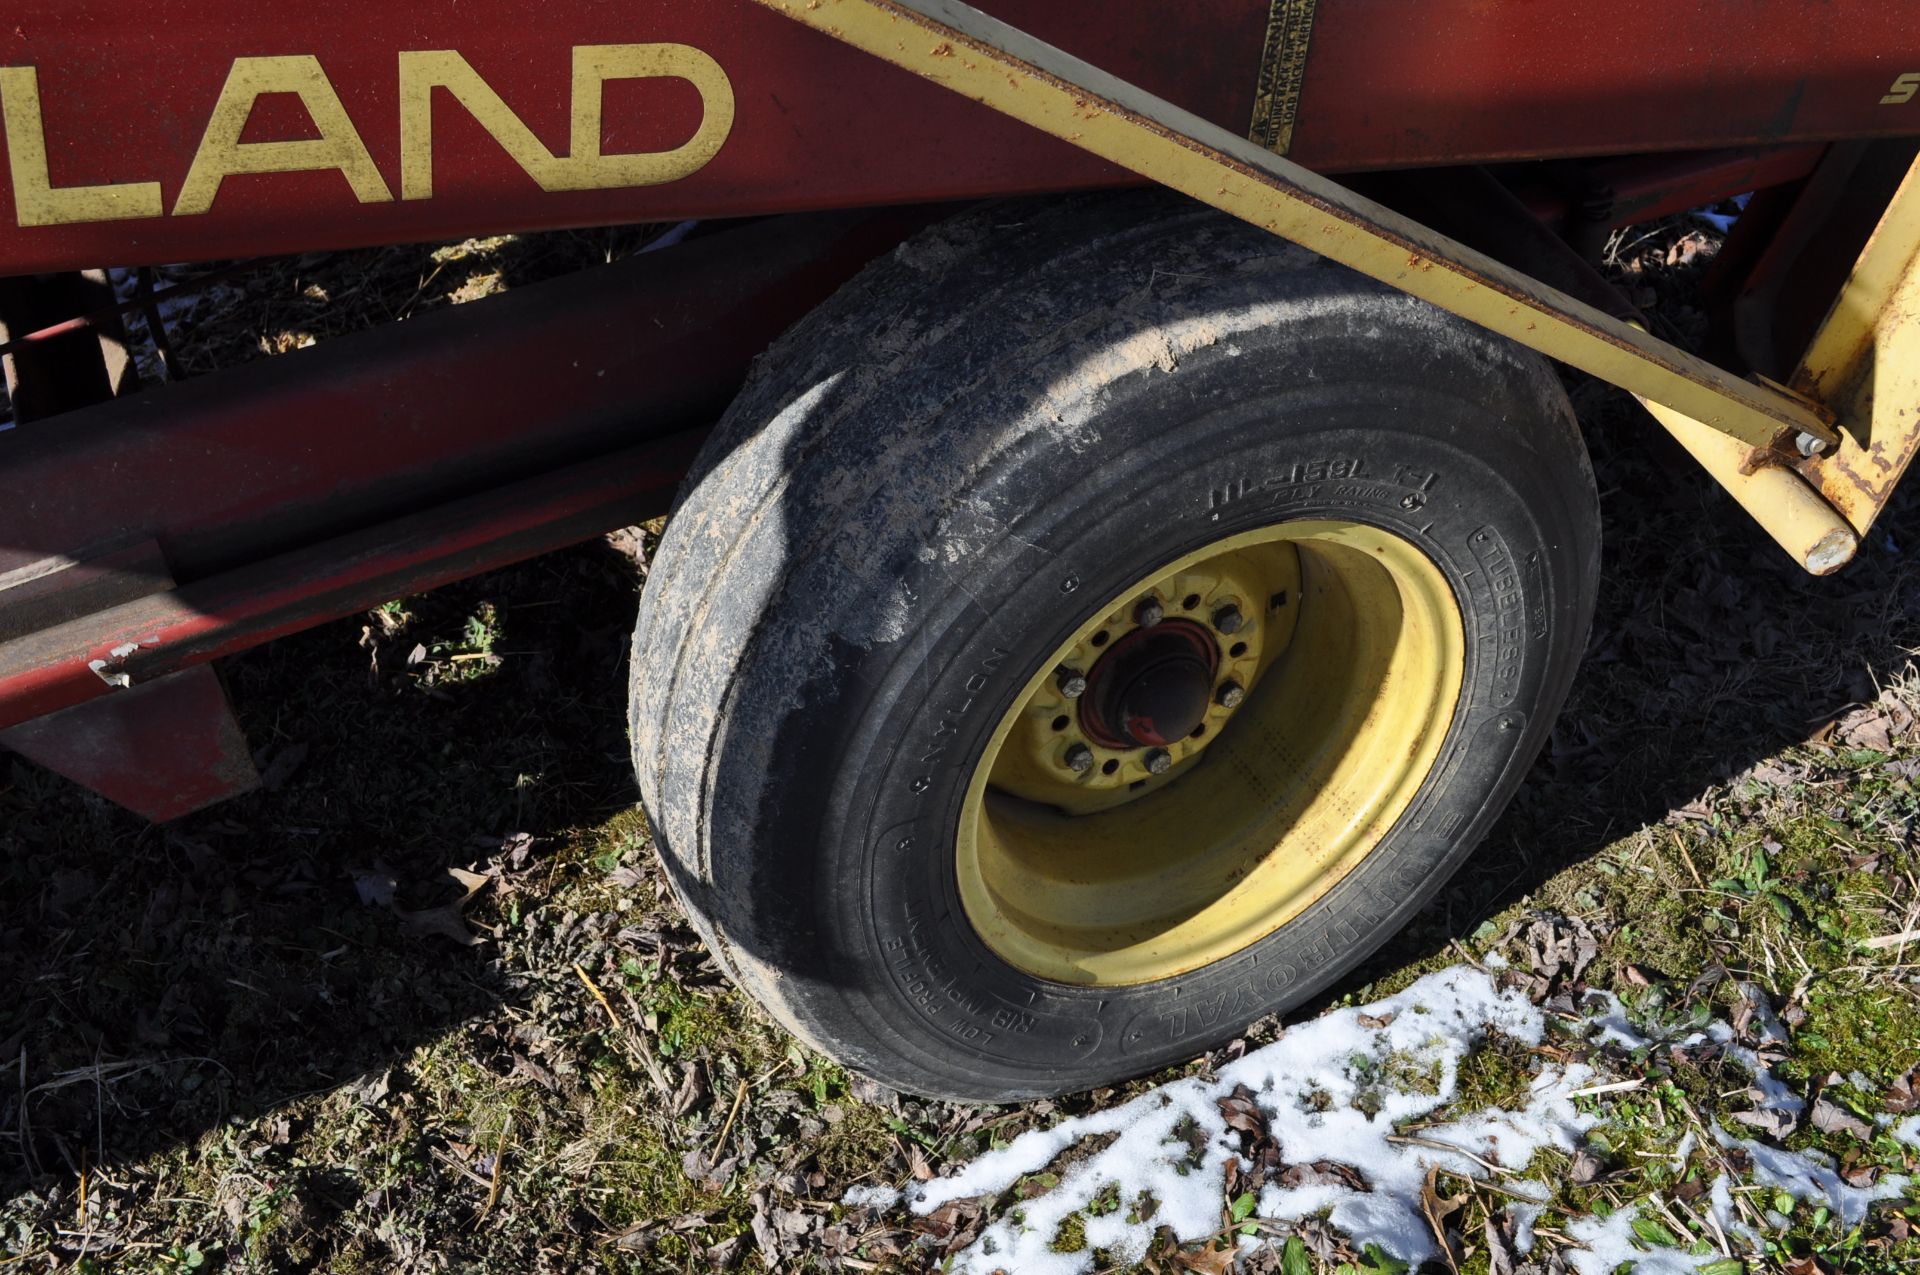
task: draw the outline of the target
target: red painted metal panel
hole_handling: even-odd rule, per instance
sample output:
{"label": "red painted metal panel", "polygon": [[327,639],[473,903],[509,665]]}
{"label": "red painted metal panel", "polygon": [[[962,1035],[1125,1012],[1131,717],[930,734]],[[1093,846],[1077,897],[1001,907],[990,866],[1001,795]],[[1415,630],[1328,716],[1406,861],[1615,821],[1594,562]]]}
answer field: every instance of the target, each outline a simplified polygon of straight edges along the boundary
{"label": "red painted metal panel", "polygon": [[1691,149],[1735,145],[1920,134],[1920,97],[1881,104],[1902,74],[1920,71],[1920,23],[1909,0],[1320,0],[1291,157],[1322,170],[1366,169],[1471,160]]}
{"label": "red painted metal panel", "polygon": [[[157,181],[171,209],[235,57],[315,54],[395,199],[360,204],[339,172],[229,176],[205,215],[20,228],[0,179],[0,275],[86,263],[135,264],[452,237],[472,233],[927,201],[1118,182],[1125,176],[1080,152],[808,31],[746,0],[554,0],[533,8],[516,0],[346,0],[330,5],[276,5],[236,0],[154,0],[132,15],[120,0],[16,0],[0,25],[0,66],[37,66],[54,185]],[[433,118],[434,197],[400,199],[398,52],[456,49],[551,150],[564,153],[569,141],[571,48],[636,42],[689,44],[717,60],[732,85],[737,115],[719,154],[701,170],[672,184],[601,191],[546,193],[442,90]],[[1267,0],[1159,0],[1152,4],[1089,0],[1001,0],[992,7],[1219,122],[1246,126]],[[606,151],[654,151],[679,145],[699,124],[699,98],[684,80],[660,79],[613,84],[607,89]],[[283,95],[254,113],[245,141],[315,135],[298,100]]]}
{"label": "red painted metal panel", "polygon": [[210,666],[196,665],[147,683],[92,700],[0,732],[0,747],[9,748],[155,822],[173,819],[258,786],[260,779],[218,676]]}
{"label": "red painted metal panel", "polygon": [[[36,67],[54,185],[155,181],[172,208],[234,58],[315,55],[393,200],[359,203],[340,172],[228,176],[206,214],[22,227],[0,180],[0,273],[257,254],[522,229],[852,206],[1055,189],[1123,180],[1105,164],[739,0],[552,0],[534,10],[511,0],[433,0],[289,6],[227,0],[154,0],[133,16],[116,0],[17,0],[0,26],[0,67]],[[1293,157],[1327,171],[1530,156],[1619,153],[1920,132],[1920,99],[1882,105],[1900,74],[1920,71],[1920,31],[1905,0],[1319,0]],[[401,199],[398,57],[403,50],[457,50],[553,153],[569,147],[571,51],[576,45],[683,43],[712,56],[730,80],[738,114],[712,162],[668,185],[546,193],[441,89],[433,115],[434,197]],[[1247,127],[1270,0],[983,0],[989,10],[1231,129]],[[650,79],[609,85],[605,137],[608,152],[672,148],[701,120],[698,94],[682,80]],[[295,98],[261,98],[244,140],[312,137],[314,126]]]}

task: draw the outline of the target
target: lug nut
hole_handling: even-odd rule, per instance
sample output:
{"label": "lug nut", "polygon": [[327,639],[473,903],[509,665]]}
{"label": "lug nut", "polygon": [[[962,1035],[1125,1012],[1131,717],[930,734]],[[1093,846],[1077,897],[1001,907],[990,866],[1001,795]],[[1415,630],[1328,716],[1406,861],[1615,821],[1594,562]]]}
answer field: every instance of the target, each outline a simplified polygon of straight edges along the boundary
{"label": "lug nut", "polygon": [[1063,668],[1057,671],[1056,686],[1060,693],[1068,699],[1076,699],[1084,693],[1087,687],[1086,676],[1077,670],[1069,668]]}
{"label": "lug nut", "polygon": [[1218,688],[1215,698],[1217,704],[1226,709],[1236,708],[1244,698],[1245,691],[1237,682],[1229,681],[1224,683]]}
{"label": "lug nut", "polygon": [[1145,763],[1147,770],[1154,775],[1160,775],[1165,773],[1171,768],[1172,758],[1166,750],[1156,748],[1146,754]]}
{"label": "lug nut", "polygon": [[1065,756],[1066,765],[1076,773],[1083,773],[1092,768],[1095,759],[1091,750],[1086,744],[1075,744],[1068,749]]}
{"label": "lug nut", "polygon": [[1219,608],[1213,613],[1212,622],[1214,628],[1224,634],[1233,634],[1243,626],[1243,618],[1238,606],[1229,604]]}
{"label": "lug nut", "polygon": [[1156,596],[1149,595],[1138,603],[1134,612],[1134,618],[1137,625],[1144,628],[1150,628],[1159,624],[1164,619],[1164,608]]}

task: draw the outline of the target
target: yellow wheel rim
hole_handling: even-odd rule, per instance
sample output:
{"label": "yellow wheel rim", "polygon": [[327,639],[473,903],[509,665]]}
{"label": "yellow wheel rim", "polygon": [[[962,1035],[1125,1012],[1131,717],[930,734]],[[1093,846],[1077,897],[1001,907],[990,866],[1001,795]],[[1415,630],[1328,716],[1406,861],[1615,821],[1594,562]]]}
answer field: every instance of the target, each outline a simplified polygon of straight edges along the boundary
{"label": "yellow wheel rim", "polygon": [[[1034,975],[1063,983],[1120,986],[1169,978],[1228,957],[1285,925],[1355,869],[1401,817],[1431,770],[1458,701],[1464,666],[1463,626],[1453,593],[1435,563],[1400,536],[1356,523],[1305,520],[1235,535],[1185,556],[1125,590],[1051,654],[998,725],[969,784],[956,841],[958,885],[970,923],[997,956]],[[1210,690],[1195,730],[1151,748],[1113,726],[1114,682],[1151,642],[1197,641],[1196,629],[1211,642]]]}

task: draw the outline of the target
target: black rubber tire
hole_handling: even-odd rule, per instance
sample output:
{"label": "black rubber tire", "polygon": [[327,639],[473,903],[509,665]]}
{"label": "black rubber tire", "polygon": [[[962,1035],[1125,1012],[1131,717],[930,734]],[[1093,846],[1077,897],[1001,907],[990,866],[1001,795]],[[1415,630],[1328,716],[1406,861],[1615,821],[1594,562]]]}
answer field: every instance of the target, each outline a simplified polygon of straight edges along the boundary
{"label": "black rubber tire", "polygon": [[[1086,1088],[1182,1060],[1328,985],[1403,926],[1485,833],[1546,737],[1581,654],[1595,596],[1599,534],[1593,478],[1568,402],[1548,363],[1520,348],[1215,212],[1158,192],[980,208],[922,234],[867,270],[769,350],[700,458],[660,546],[641,605],[633,655],[632,738],[641,791],[668,871],[690,916],[730,975],[797,1035],[848,1065],[901,1090],[997,1102]],[[1075,988],[1034,978],[994,957],[971,928],[956,897],[953,845],[961,798],[989,734],[1042,660],[1105,600],[1166,561],[1237,530],[1313,515],[1364,521],[1406,536],[1441,566],[1460,603],[1467,634],[1465,686],[1434,771],[1381,846],[1308,911],[1237,955],[1178,978],[1126,988]]]}

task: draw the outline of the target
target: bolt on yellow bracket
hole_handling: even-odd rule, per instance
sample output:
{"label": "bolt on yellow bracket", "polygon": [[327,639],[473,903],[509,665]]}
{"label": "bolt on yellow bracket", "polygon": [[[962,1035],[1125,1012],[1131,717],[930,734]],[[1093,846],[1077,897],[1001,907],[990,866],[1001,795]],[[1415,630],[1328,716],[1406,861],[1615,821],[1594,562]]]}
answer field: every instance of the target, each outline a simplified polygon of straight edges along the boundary
{"label": "bolt on yellow bracket", "polygon": [[1743,380],[1141,90],[973,8],[950,0],[756,0],[773,10],[1383,282],[1643,397],[1711,430],[1760,448],[1803,433],[1830,444],[1838,437],[1817,412],[1795,397]]}

